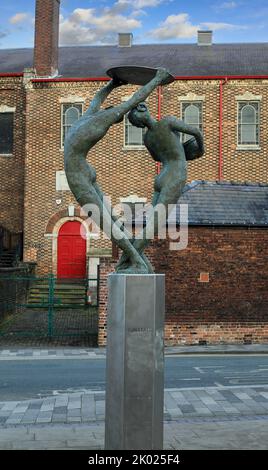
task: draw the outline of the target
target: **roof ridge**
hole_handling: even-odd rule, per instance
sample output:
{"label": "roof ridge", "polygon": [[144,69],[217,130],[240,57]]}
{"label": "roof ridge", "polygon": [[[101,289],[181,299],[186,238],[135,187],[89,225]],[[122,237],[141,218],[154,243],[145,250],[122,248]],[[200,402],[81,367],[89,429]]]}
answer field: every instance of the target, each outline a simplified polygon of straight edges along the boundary
{"label": "roof ridge", "polygon": [[253,182],[247,181],[241,182],[230,180],[218,180],[214,181],[204,180],[193,180],[185,186],[189,190],[201,185],[202,186],[216,187],[220,186],[224,186],[245,187],[264,187],[268,188],[268,183],[260,182]]}

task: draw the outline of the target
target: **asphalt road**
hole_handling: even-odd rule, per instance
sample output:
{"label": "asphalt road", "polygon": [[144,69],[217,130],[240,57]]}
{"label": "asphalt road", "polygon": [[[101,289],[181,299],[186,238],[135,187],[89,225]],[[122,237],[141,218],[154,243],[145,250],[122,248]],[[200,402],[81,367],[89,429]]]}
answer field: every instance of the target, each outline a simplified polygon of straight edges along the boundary
{"label": "asphalt road", "polygon": [[[68,359],[38,360],[26,359],[18,361],[0,361],[0,401],[11,400],[19,400],[50,396],[54,394],[79,391],[91,389],[100,390],[105,390],[105,359]],[[167,357],[165,361],[165,388],[182,388],[236,386],[268,385],[268,355],[228,355],[196,356],[179,356]]]}

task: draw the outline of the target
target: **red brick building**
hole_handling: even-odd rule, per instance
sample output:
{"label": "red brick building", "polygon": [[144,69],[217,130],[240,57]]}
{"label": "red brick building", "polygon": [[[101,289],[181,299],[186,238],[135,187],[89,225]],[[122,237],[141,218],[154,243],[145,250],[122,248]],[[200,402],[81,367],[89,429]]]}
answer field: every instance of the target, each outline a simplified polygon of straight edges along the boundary
{"label": "red brick building", "polygon": [[[268,143],[266,138],[268,131],[268,44],[213,44],[209,33],[205,33],[209,40],[203,45],[204,33],[200,33],[196,44],[145,45],[133,46],[130,35],[121,36],[118,45],[58,48],[59,0],[37,0],[35,49],[0,50],[0,173],[1,177],[0,196],[0,226],[13,246],[23,234],[23,261],[37,263],[37,274],[44,275],[52,272],[56,275],[64,275],[64,254],[62,247],[70,233],[74,238],[83,219],[66,182],[63,167],[64,137],[72,124],[85,110],[97,89],[105,83],[107,69],[113,66],[132,64],[156,67],[165,65],[177,78],[171,85],[161,88],[151,95],[148,101],[151,112],[156,117],[175,115],[199,127],[205,135],[206,157],[188,164],[188,180],[225,181],[246,182],[268,184]],[[104,192],[111,196],[113,204],[119,204],[122,199],[150,201],[153,181],[156,170],[155,165],[143,145],[141,133],[131,127],[127,120],[109,131],[106,137],[90,153],[89,158],[97,172],[99,182]],[[181,259],[194,261],[189,254],[192,250],[207,259],[206,251],[220,242],[222,233],[227,234],[226,245],[236,247],[236,235],[246,239],[253,252],[246,244],[238,257],[230,248],[231,258],[237,260],[237,272],[241,271],[241,256],[246,264],[258,258],[260,237],[264,242],[266,235],[264,220],[261,232],[247,229],[246,215],[242,211],[239,228],[226,230],[212,225],[190,229],[190,244],[185,252],[169,254],[166,258],[175,263],[171,273],[168,266],[157,262],[158,251],[154,251],[156,269],[167,274],[168,299],[172,299],[181,275]],[[202,289],[202,294],[197,289],[195,297],[188,295],[187,309],[182,311],[176,301],[168,300],[167,338],[172,342],[195,342],[206,340],[198,328],[198,298],[208,289],[210,299],[217,298],[217,302],[224,304],[224,300],[214,282],[196,284]],[[98,240],[86,227],[86,241],[79,247],[80,273],[94,275],[101,259],[104,267],[109,266],[112,254],[111,244],[104,240]],[[252,334],[252,341],[267,340],[266,305],[264,301],[258,307],[259,316],[254,314],[256,306],[252,301],[249,308],[254,326],[239,335],[235,333],[242,318],[233,310],[226,331],[233,332],[230,340],[243,342],[246,334]],[[258,271],[265,285],[268,274],[263,263],[247,271],[254,277],[254,292],[261,298],[265,293],[256,280]],[[111,105],[125,99],[134,92],[135,87],[129,85],[119,89],[108,99]],[[203,309],[202,314],[218,325],[219,320],[211,302],[208,310]],[[207,336],[209,342],[228,341],[228,333],[217,336],[217,332]],[[242,306],[245,291],[239,279],[236,286],[240,293],[235,296]],[[221,263],[219,250],[215,248],[216,257],[210,256],[213,264]],[[231,191],[227,183],[221,195],[224,201]],[[181,334],[179,323],[190,326],[185,334]],[[199,274],[211,272],[211,265],[207,270],[200,265]],[[195,336],[189,333],[195,315]],[[226,267],[224,279],[234,281]],[[69,247],[68,253],[75,257],[77,253]],[[200,324],[206,321],[200,316]]]}
{"label": "red brick building", "polygon": [[[268,186],[261,184],[245,184],[221,182],[213,183],[198,181],[186,186],[184,194],[180,200],[180,204],[188,204],[189,212],[189,222],[188,245],[186,249],[179,251],[171,251],[169,244],[171,239],[154,241],[147,252],[158,273],[166,273],[166,313],[165,336],[167,344],[200,344],[268,342],[267,312],[268,308],[268,291],[267,287],[268,273],[268,218],[267,214]],[[101,291],[99,319],[99,344],[106,344],[107,276],[114,268],[115,261],[106,259],[101,265]],[[179,232],[179,205],[177,215],[173,214],[174,228],[171,232],[173,240],[175,230]]]}

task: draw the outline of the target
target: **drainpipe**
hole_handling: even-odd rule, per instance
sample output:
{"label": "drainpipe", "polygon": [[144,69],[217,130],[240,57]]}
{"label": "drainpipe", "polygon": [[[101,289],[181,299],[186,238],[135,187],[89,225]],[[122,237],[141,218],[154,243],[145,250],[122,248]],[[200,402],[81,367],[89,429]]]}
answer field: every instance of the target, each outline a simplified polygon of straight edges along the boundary
{"label": "drainpipe", "polygon": [[[159,122],[161,120],[162,108],[162,86],[159,86],[157,91],[158,95],[158,113],[157,118]],[[162,163],[158,162],[156,164],[156,173],[159,174],[161,170],[161,164]]]}
{"label": "drainpipe", "polygon": [[220,86],[219,93],[220,91],[219,111],[219,155],[218,176],[218,180],[222,180],[223,172],[223,150],[222,146],[223,138],[222,140],[223,134],[223,125],[222,127],[223,119],[223,86],[227,83],[228,79],[226,76],[224,80],[220,80]]}

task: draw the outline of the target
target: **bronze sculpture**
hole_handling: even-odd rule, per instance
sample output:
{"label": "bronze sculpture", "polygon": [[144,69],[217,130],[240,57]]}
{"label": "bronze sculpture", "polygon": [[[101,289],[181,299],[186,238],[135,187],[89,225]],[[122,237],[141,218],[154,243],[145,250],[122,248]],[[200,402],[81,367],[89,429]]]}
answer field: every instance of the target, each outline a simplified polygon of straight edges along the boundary
{"label": "bronze sculpture", "polygon": [[[100,210],[100,227],[102,231],[109,223],[105,224],[105,220],[112,224],[111,239],[123,250],[123,255],[116,268],[117,273],[145,274],[152,273],[153,269],[150,263],[142,252],[155,232],[155,218],[153,213],[149,220],[147,229],[151,235],[147,240],[145,230],[138,239],[133,239],[111,213],[105,202],[105,198],[96,180],[96,171],[86,160],[88,152],[98,141],[102,139],[112,125],[121,121],[125,114],[129,113],[129,118],[133,125],[140,127],[147,127],[144,143],[154,159],[161,162],[163,166],[161,173],[156,177],[154,190],[153,205],[163,204],[167,209],[170,204],[176,203],[186,182],[186,159],[193,159],[202,156],[204,152],[202,136],[198,129],[187,126],[184,122],[171,117],[165,118],[158,122],[152,119],[144,101],[157,86],[171,81],[169,72],[161,68],[154,72],[155,76],[143,86],[128,100],[114,107],[102,109],[101,106],[112,90],[126,83],[116,76],[104,87],[97,92],[88,109],[84,114],[73,126],[66,139],[64,150],[66,175],[70,188],[81,207],[90,204],[95,204]],[[179,132],[185,132],[194,136],[184,147],[180,142]]]}
{"label": "bronze sculpture", "polygon": [[[144,138],[144,144],[154,160],[162,163],[162,170],[155,178],[152,204],[154,208],[158,205],[163,205],[165,209],[164,216],[166,218],[172,208],[172,205],[176,204],[181,195],[187,179],[187,160],[193,160],[201,157],[204,153],[204,147],[202,134],[199,130],[174,117],[167,117],[163,118],[159,121],[154,120],[148,110],[146,103],[141,103],[129,113],[128,117],[131,123],[136,127],[147,128]],[[140,254],[145,248],[156,234],[159,226],[159,221],[154,211],[145,226],[142,233],[134,240],[133,245]],[[125,252],[117,266],[118,272],[126,268],[128,261]],[[180,141],[180,132],[195,136],[183,145]]]}

